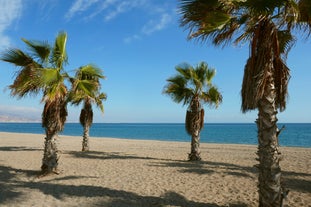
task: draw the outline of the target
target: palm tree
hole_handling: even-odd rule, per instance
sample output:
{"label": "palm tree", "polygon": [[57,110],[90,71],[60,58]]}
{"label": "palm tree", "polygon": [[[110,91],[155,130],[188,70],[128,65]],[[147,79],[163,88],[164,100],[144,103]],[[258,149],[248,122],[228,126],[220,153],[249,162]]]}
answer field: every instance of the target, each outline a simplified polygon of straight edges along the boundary
{"label": "palm tree", "polygon": [[95,103],[98,108],[104,113],[104,108],[101,100],[106,100],[106,93],[100,93],[100,84],[99,80],[105,78],[102,73],[102,70],[93,65],[85,65],[87,66],[80,67],[77,71],[75,77],[71,79],[72,84],[72,88],[69,94],[69,99],[72,104],[77,105],[84,101],[84,106],[80,114],[80,122],[84,130],[83,134],[82,151],[89,151],[89,130],[91,125],[93,121],[93,116],[92,103]]}
{"label": "palm tree", "polygon": [[224,45],[232,41],[236,44],[243,42],[249,42],[250,46],[250,55],[245,65],[243,82],[241,91],[242,99],[242,110],[244,113],[250,110],[258,109],[258,118],[256,122],[258,130],[258,157],[259,163],[258,167],[259,171],[259,206],[269,207],[272,206],[281,206],[284,198],[287,193],[281,183],[281,171],[279,163],[281,159],[281,154],[278,143],[277,112],[285,110],[286,105],[287,89],[289,78],[289,69],[285,64],[287,55],[293,45],[295,38],[292,33],[293,30],[299,30],[310,34],[311,24],[311,0],[276,0],[272,1],[250,0],[232,0],[230,1],[218,0],[209,1],[205,0],[180,0],[181,26],[190,30],[189,38],[196,38],[203,41],[211,40],[214,45]]}
{"label": "palm tree", "polygon": [[43,95],[42,102],[44,102],[44,109],[42,113],[42,125],[45,129],[46,137],[45,136],[44,151],[41,169],[41,174],[58,173],[58,158],[59,160],[57,145],[56,141],[58,132],[62,131],[67,117],[67,101],[66,103],[67,88],[64,81],[68,76],[64,71],[63,67],[67,62],[66,46],[67,36],[66,32],[60,32],[56,38],[54,46],[50,46],[47,42],[36,41],[22,40],[28,47],[29,52],[24,52],[19,49],[9,49],[3,53],[0,59],[7,62],[11,63],[20,68],[14,81],[9,87],[11,91],[11,95],[21,98],[31,94],[36,95],[42,91]]}
{"label": "palm tree", "polygon": [[222,101],[222,97],[220,93],[215,86],[211,82],[216,73],[214,69],[209,69],[207,64],[204,62],[202,62],[194,68],[188,64],[176,66],[176,70],[178,74],[168,79],[168,83],[164,89],[164,93],[170,95],[174,102],[178,103],[183,102],[183,105],[188,105],[186,116],[186,122],[185,124],[187,133],[192,136],[191,145],[191,151],[188,158],[191,161],[201,160],[199,148],[200,132],[203,127],[204,123],[204,110],[200,102],[208,104],[211,106],[215,105],[217,107]]}

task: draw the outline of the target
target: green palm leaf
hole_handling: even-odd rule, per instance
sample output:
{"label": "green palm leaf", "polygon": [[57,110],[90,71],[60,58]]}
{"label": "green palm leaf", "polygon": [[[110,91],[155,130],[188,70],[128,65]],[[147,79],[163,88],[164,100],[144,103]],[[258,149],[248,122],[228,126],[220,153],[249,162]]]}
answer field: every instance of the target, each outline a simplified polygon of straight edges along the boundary
{"label": "green palm leaf", "polygon": [[84,66],[80,68],[77,72],[76,76],[80,79],[93,79],[100,78],[104,79],[105,77],[101,69],[94,65],[89,64],[89,65]]}
{"label": "green palm leaf", "polygon": [[36,71],[31,67],[23,67],[22,70],[20,70],[15,79],[13,83],[14,84],[9,85],[9,89],[11,90],[11,95],[13,96],[17,96],[20,98],[21,98],[29,94],[32,95],[36,95],[41,89],[40,85],[38,85],[37,78],[38,80],[38,75]]}
{"label": "green palm leaf", "polygon": [[102,102],[102,101],[107,99],[107,95],[105,93],[101,93],[97,96],[95,96],[95,103],[99,109],[103,112],[104,112],[104,106]]}
{"label": "green palm leaf", "polygon": [[41,68],[40,71],[40,80],[39,84],[40,84],[45,87],[48,87],[54,84],[62,81],[62,79],[61,75],[58,70],[57,70],[54,68]]}
{"label": "green palm leaf", "polygon": [[106,100],[106,96],[107,97],[105,93],[101,93],[99,92],[101,87],[100,83],[100,79],[104,79],[105,77],[102,70],[96,66],[91,64],[89,64],[79,68],[76,72],[75,77],[71,78],[72,88],[69,94],[69,100],[72,104],[77,105],[78,105],[82,102],[91,101],[89,102],[94,102],[99,109],[103,112],[104,108],[102,102],[102,100]]}
{"label": "green palm leaf", "polygon": [[47,42],[31,41],[28,40],[24,38],[22,38],[22,41],[26,43],[31,51],[34,53],[34,56],[39,57],[41,63],[47,63],[49,58],[50,52],[50,46]]}
{"label": "green palm leaf", "polygon": [[181,22],[180,26],[190,29],[189,34],[189,39],[196,37],[204,41],[208,38],[207,34],[211,34],[225,28],[231,21],[231,15],[227,12],[232,8],[228,7],[233,3],[230,1],[222,1],[212,0],[208,1],[200,0],[181,0],[180,12],[182,15]]}
{"label": "green palm leaf", "polygon": [[89,80],[81,80],[77,81],[76,89],[80,91],[86,95],[92,97],[94,96],[94,92],[97,88],[97,83],[95,83]]}
{"label": "green palm leaf", "polygon": [[[218,105],[221,102],[222,98],[220,94],[216,88],[212,85],[211,81],[215,74],[215,69],[209,69],[206,63],[202,62],[194,68],[188,64],[179,65],[176,67],[177,75],[167,79],[168,84],[164,88],[163,93],[169,95],[173,101],[178,103],[183,102],[183,105],[187,105],[191,103],[192,99],[196,96],[200,96],[203,102],[213,105],[214,104]],[[212,90],[211,94],[207,93],[206,94],[202,91],[207,91]],[[209,97],[209,95],[213,95],[213,97]],[[215,96],[217,91],[218,96]]]}
{"label": "green palm leaf", "polygon": [[5,61],[13,64],[17,66],[24,66],[35,65],[36,63],[30,56],[26,54],[22,51],[19,49],[8,49],[1,55],[0,59],[3,61]]}
{"label": "green palm leaf", "polygon": [[64,64],[67,63],[68,59],[66,51],[66,47],[67,35],[65,32],[60,32],[57,37],[55,41],[54,47],[53,48],[52,61],[56,68],[62,69]]}

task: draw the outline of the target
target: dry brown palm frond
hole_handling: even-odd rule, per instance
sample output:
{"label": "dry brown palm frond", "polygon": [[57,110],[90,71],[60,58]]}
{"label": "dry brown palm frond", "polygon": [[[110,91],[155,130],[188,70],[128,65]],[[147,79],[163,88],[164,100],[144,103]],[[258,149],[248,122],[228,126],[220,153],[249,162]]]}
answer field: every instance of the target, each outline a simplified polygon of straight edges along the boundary
{"label": "dry brown palm frond", "polygon": [[204,126],[204,109],[202,108],[200,112],[200,131]]}
{"label": "dry brown palm frond", "polygon": [[52,101],[47,101],[45,104],[44,109],[42,115],[42,126],[49,130],[55,131],[53,132],[56,133],[63,130],[67,115],[68,115],[67,110],[67,104],[64,98],[63,99],[59,98],[61,99],[56,99]]}
{"label": "dry brown palm frond", "polygon": [[83,127],[85,124],[85,118],[87,115],[86,116],[87,112],[85,109],[81,109],[80,116],[80,122]]}
{"label": "dry brown palm frond", "polygon": [[254,35],[252,43],[251,53],[245,67],[241,93],[242,97],[242,111],[245,112],[257,108],[257,103],[263,96],[267,86],[271,81],[274,83],[276,96],[275,102],[277,106],[281,111],[285,109],[287,94],[287,88],[289,77],[289,70],[281,56],[280,46],[278,36],[278,31],[273,23],[266,21],[259,24]]}
{"label": "dry brown palm frond", "polygon": [[279,111],[284,111],[286,107],[286,101],[288,93],[288,84],[290,77],[290,70],[282,60],[278,58],[274,61],[275,63],[274,64],[276,67],[274,79],[276,88],[276,101],[277,107],[281,110]]}
{"label": "dry brown palm frond", "polygon": [[80,122],[83,127],[86,126],[90,126],[92,124],[93,120],[93,113],[92,109],[90,110],[86,109],[82,109],[80,115]]}
{"label": "dry brown palm frond", "polygon": [[243,113],[249,110],[252,110],[256,108],[256,102],[254,98],[255,90],[253,86],[254,86],[254,77],[251,63],[252,59],[250,58],[249,58],[245,66],[244,72],[244,76],[243,78],[241,94],[242,98],[242,111]]}
{"label": "dry brown palm frond", "polygon": [[190,135],[192,135],[193,129],[192,130],[192,125],[193,113],[191,111],[187,110],[186,115],[185,125],[187,133]]}

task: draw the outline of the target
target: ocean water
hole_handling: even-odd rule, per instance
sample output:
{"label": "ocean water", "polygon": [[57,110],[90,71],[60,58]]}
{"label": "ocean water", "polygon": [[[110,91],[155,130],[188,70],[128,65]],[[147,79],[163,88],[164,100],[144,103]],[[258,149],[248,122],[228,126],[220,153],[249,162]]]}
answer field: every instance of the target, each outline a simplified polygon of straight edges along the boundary
{"label": "ocean water", "polygon": [[[129,123],[130,124],[122,123],[119,124],[115,123],[94,123],[90,130],[90,137],[110,137],[130,139],[155,140],[170,141],[190,141],[191,137],[186,133],[184,124],[180,123],[157,124]],[[243,144],[257,144],[257,128],[255,124],[229,124],[205,124],[203,129],[201,132],[201,143],[220,143]],[[311,123],[303,123],[299,124],[293,123],[286,123],[284,124],[279,124],[279,127],[286,126],[279,136],[279,141],[281,146],[311,147]],[[4,132],[25,133],[29,133],[44,134],[44,129],[42,128],[40,123],[0,123],[0,131]],[[66,123],[64,131],[60,134],[66,135],[81,136],[83,129],[79,123]]]}

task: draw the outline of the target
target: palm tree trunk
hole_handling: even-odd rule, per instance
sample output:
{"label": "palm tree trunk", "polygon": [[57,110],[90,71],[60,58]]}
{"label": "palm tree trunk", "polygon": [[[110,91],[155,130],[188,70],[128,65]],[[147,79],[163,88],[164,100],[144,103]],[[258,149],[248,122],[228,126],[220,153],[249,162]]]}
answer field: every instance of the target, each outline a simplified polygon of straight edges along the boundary
{"label": "palm tree trunk", "polygon": [[190,161],[197,161],[201,160],[199,145],[200,146],[199,142],[200,140],[200,130],[196,130],[192,133],[191,148],[191,152],[188,157]]}
{"label": "palm tree trunk", "polygon": [[80,122],[83,127],[83,136],[82,147],[82,151],[89,151],[89,134],[90,126],[92,125],[93,119],[93,113],[92,109],[91,100],[88,98],[85,100],[84,107],[81,111],[80,116]]}
{"label": "palm tree trunk", "polygon": [[44,152],[42,161],[41,172],[43,175],[51,173],[55,173],[58,174],[58,161],[59,159],[56,139],[59,132],[63,129],[67,114],[66,101],[60,98],[55,100],[46,102],[44,108],[42,115],[42,125],[45,129],[46,134],[44,146]]}
{"label": "palm tree trunk", "polygon": [[56,139],[56,133],[51,133],[47,132],[46,135],[44,146],[44,153],[42,161],[41,172],[43,174],[55,173],[58,174],[58,168],[57,170],[58,164],[58,159],[59,159],[57,146]]}
{"label": "palm tree trunk", "polygon": [[192,137],[191,144],[191,151],[189,155],[188,154],[188,159],[191,161],[197,161],[201,160],[199,146],[200,136],[200,132],[202,124],[202,117],[203,119],[205,118],[200,116],[205,113],[202,113],[202,111],[198,96],[194,96],[193,100],[191,102],[190,107],[190,111],[187,112],[187,116],[186,121],[189,128],[188,132],[190,132]]}
{"label": "palm tree trunk", "polygon": [[281,154],[279,148],[278,141],[277,114],[276,103],[275,105],[276,95],[272,74],[268,79],[269,83],[266,88],[263,98],[258,102],[258,118],[256,122],[258,129],[258,155],[259,165],[257,166],[259,170],[258,184],[259,192],[259,207],[278,207],[282,206],[283,195],[283,191],[281,183],[281,169],[279,163],[281,159]]}
{"label": "palm tree trunk", "polygon": [[83,136],[82,147],[82,151],[89,151],[89,128],[91,128],[87,125],[85,125],[84,128]]}

